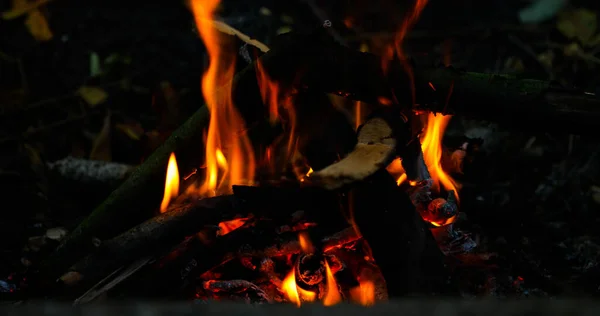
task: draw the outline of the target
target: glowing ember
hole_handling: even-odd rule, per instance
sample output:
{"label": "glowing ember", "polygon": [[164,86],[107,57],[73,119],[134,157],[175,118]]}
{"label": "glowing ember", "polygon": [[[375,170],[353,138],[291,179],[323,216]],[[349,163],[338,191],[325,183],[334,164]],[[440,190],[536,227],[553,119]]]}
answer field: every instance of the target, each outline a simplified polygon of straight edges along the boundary
{"label": "glowing ember", "polygon": [[439,193],[440,189],[440,185],[447,191],[453,190],[457,202],[459,201],[458,192],[458,187],[454,180],[443,170],[441,165],[442,151],[442,141],[446,126],[451,118],[449,115],[435,115],[434,113],[430,113],[427,120],[427,124],[425,132],[422,137],[421,141],[424,159],[427,167],[434,182],[432,189]]}
{"label": "glowing ember", "polygon": [[[204,195],[214,195],[229,192],[232,184],[246,183],[254,179],[254,154],[248,136],[241,132],[245,130],[245,124],[233,103],[231,81],[235,72],[236,49],[225,49],[227,37],[222,35],[214,26],[212,20],[214,12],[219,4],[219,0],[192,0],[190,4],[195,18],[196,25],[207,50],[210,62],[208,69],[202,78],[202,91],[208,108],[210,112],[210,120],[205,145],[206,172],[205,181],[199,192]],[[221,181],[217,181],[219,172],[223,173]]]}
{"label": "glowing ember", "polygon": [[242,226],[247,222],[249,218],[239,218],[219,223],[219,230],[217,234],[219,236],[223,236],[237,229]]}
{"label": "glowing ember", "polygon": [[167,209],[171,200],[176,197],[179,193],[179,174],[175,154],[171,153],[168,164],[165,183],[164,196],[160,208],[160,212],[162,213],[166,212]]}
{"label": "glowing ember", "polygon": [[312,168],[309,168],[308,172],[304,175],[300,177],[299,178],[300,182],[304,182],[306,180],[304,179],[308,177],[314,172]]}

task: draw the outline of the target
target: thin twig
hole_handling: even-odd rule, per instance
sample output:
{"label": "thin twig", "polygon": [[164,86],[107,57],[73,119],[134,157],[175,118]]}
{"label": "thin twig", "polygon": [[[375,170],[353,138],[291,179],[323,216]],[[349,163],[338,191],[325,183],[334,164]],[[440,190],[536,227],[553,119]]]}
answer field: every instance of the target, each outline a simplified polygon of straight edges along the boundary
{"label": "thin twig", "polygon": [[[510,25],[500,25],[502,26],[490,27],[476,27],[462,28],[451,30],[412,30],[408,33],[406,38],[409,39],[455,37],[468,37],[480,33],[484,34],[492,31],[503,32],[516,32],[539,33],[546,33],[550,28],[542,26]],[[385,39],[393,38],[396,34],[396,32],[382,31],[384,32],[365,32],[352,36],[346,37],[347,41],[353,42],[374,39],[372,38]]]}

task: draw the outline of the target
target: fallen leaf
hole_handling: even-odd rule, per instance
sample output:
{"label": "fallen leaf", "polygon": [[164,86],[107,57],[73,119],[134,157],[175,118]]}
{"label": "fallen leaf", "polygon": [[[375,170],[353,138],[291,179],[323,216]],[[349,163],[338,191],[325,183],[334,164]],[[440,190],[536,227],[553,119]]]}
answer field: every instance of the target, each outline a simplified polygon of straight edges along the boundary
{"label": "fallen leaf", "polygon": [[597,13],[586,9],[575,9],[573,10],[565,11],[559,14],[556,27],[564,36],[570,39],[578,39],[583,45],[588,46],[592,45],[596,37],[595,37],[597,29]]}
{"label": "fallen leaf", "polygon": [[88,86],[82,86],[78,91],[78,93],[84,100],[89,105],[93,107],[106,101],[109,95],[102,89],[98,87]]}
{"label": "fallen leaf", "polygon": [[551,50],[546,50],[548,51],[542,53],[537,56],[538,61],[550,69],[551,68],[552,68],[555,56],[554,57],[554,52]]}
{"label": "fallen leaf", "polygon": [[119,130],[125,134],[132,139],[136,140],[140,140],[144,133],[144,131],[142,127],[138,124],[134,125],[128,124],[124,124],[118,123],[120,124],[116,124],[115,129]]}
{"label": "fallen leaf", "polygon": [[83,278],[83,276],[81,273],[73,271],[69,271],[61,276],[59,280],[66,285],[71,286],[75,285],[80,282]]}
{"label": "fallen leaf", "polygon": [[67,230],[65,228],[61,227],[54,227],[56,228],[51,228],[46,231],[46,238],[53,240],[58,241],[62,240],[67,234]]}
{"label": "fallen leaf", "polygon": [[33,2],[25,0],[12,0],[12,8],[8,11],[2,12],[2,18],[5,20],[10,20],[14,19],[31,12],[32,11],[49,2],[51,0],[38,0]]}
{"label": "fallen leaf", "polygon": [[283,26],[278,29],[277,28],[276,34],[279,35],[291,32],[292,30],[293,29],[289,26]]}
{"label": "fallen leaf", "polygon": [[48,22],[44,15],[39,9],[35,9],[29,13],[27,19],[25,20],[25,24],[31,34],[36,40],[41,41],[47,41],[52,40],[53,34],[49,27]]}
{"label": "fallen leaf", "polygon": [[259,10],[259,13],[262,15],[267,16],[271,16],[272,14],[271,10],[265,7],[261,7]]}
{"label": "fallen leaf", "polygon": [[104,123],[102,129],[98,134],[94,141],[92,149],[90,155],[90,160],[112,161],[111,148],[111,140],[110,142],[111,134],[111,115],[109,111],[104,120]]}

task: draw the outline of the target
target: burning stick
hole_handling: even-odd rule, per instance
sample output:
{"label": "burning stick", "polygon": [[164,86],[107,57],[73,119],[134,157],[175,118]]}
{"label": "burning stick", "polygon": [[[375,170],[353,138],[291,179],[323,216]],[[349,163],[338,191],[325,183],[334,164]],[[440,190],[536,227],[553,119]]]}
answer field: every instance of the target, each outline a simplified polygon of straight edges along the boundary
{"label": "burning stick", "polygon": [[[199,200],[194,203],[178,206],[171,210],[147,221],[114,238],[101,243],[98,250],[74,265],[69,273],[62,276],[62,280],[72,286],[83,284],[91,285],[107,275],[122,265],[158,248],[168,247],[184,238],[197,232],[205,225],[216,225],[225,219],[232,219],[238,211],[236,207],[237,199],[233,196],[218,196],[220,197],[208,198]],[[71,283],[73,272],[78,274],[77,280]]]}

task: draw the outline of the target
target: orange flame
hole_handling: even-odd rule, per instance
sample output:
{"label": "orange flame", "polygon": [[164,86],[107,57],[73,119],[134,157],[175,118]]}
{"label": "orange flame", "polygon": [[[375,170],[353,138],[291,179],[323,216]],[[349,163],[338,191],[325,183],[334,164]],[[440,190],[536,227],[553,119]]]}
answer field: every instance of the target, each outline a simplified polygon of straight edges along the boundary
{"label": "orange flame", "polygon": [[297,286],[296,282],[294,268],[286,277],[282,282],[281,289],[285,296],[288,301],[294,304],[299,307],[302,305],[302,301],[311,302],[315,300],[318,295],[314,292],[305,290]]}
{"label": "orange flame", "polygon": [[[305,290],[297,286],[294,269],[291,270],[282,282],[281,289],[288,301],[298,306],[298,307],[302,305],[302,301],[310,302],[315,300],[317,296],[317,293]],[[338,288],[337,282],[326,260],[324,263],[326,278],[327,292],[326,292],[322,302],[326,306],[331,306],[341,302],[342,298]],[[300,245],[304,253],[310,254],[315,252],[314,246],[305,232],[301,232],[298,236]]]}
{"label": "orange flame", "polygon": [[398,158],[394,160],[386,167],[386,169],[396,180],[397,185],[401,185],[407,178],[407,176],[404,169],[402,165],[402,159]]}
{"label": "orange flame", "polygon": [[327,291],[326,295],[323,299],[323,304],[326,306],[332,306],[341,302],[342,300],[341,295],[339,292],[337,283],[327,261],[325,261]]}
{"label": "orange flame", "polygon": [[451,115],[437,115],[429,112],[426,129],[421,140],[424,160],[427,167],[434,182],[432,189],[439,192],[440,188],[440,185],[447,191],[453,190],[457,201],[459,201],[458,192],[458,186],[454,180],[443,170],[441,165],[442,151],[442,140],[447,125],[451,118]]}
{"label": "orange flame", "polygon": [[300,308],[301,304],[300,297],[297,288],[294,269],[286,276],[286,278],[282,282],[281,289],[289,302],[293,303]]}
{"label": "orange flame", "polygon": [[308,236],[305,232],[301,232],[300,234],[299,232],[299,241],[301,248],[302,249],[304,253],[311,254],[309,253],[314,253],[314,247]]}
{"label": "orange flame", "polygon": [[[268,107],[270,122],[273,123],[280,121],[284,127],[285,133],[280,140],[287,141],[287,149],[285,158],[287,162],[293,157],[297,150],[297,137],[295,136],[296,130],[296,117],[293,105],[293,98],[292,94],[285,94],[279,83],[270,78],[260,59],[256,61],[256,74],[260,92],[263,103]],[[267,154],[269,163],[272,163],[270,150]]]}
{"label": "orange flame", "polygon": [[414,25],[428,2],[428,0],[416,0],[414,6],[407,16],[404,19],[398,31],[395,36],[394,43],[394,47],[389,46],[384,54],[385,58],[383,61],[383,70],[387,71],[391,57],[393,57],[394,52],[400,61],[408,77],[409,77],[412,101],[412,104],[415,104],[416,100],[415,92],[414,75],[411,67],[407,60],[406,55],[404,51],[403,44],[407,34]]}
{"label": "orange flame", "polygon": [[279,118],[279,93],[280,91],[279,86],[277,83],[270,79],[264,68],[260,59],[256,60],[256,73],[260,91],[263,102],[269,107],[269,114],[271,122],[276,122]]}
{"label": "orange flame", "polygon": [[365,281],[359,280],[359,286],[356,287],[350,290],[350,295],[352,300],[357,303],[363,306],[372,306],[375,302],[375,284],[371,281]]}
{"label": "orange flame", "polygon": [[168,207],[171,200],[176,197],[179,193],[179,174],[175,154],[171,153],[168,164],[166,176],[164,194],[162,202],[161,201],[160,212],[162,213],[166,212]]}
{"label": "orange flame", "polygon": [[[204,195],[213,195],[220,194],[230,191],[230,185],[252,181],[254,177],[254,154],[248,136],[240,132],[245,130],[245,123],[233,103],[231,82],[234,76],[236,55],[233,49],[224,49],[227,39],[216,29],[212,20],[214,12],[219,4],[220,0],[191,0],[190,4],[193,12],[197,28],[208,52],[210,62],[207,70],[202,79],[202,91],[208,108],[210,112],[210,121],[205,145],[206,173],[204,183],[200,189],[200,193]],[[217,182],[219,171],[223,172],[223,181]],[[226,164],[227,168],[223,168]]]}

